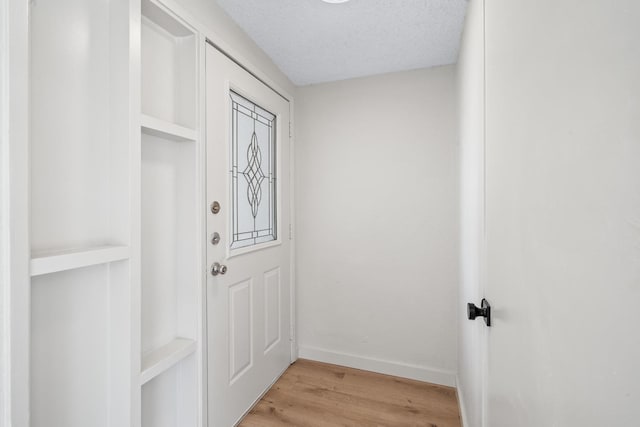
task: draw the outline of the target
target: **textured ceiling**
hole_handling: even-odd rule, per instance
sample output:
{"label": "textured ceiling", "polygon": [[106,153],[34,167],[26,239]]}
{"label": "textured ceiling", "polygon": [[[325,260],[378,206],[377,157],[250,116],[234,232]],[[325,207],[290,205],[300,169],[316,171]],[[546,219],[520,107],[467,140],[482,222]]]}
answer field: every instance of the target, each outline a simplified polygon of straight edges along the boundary
{"label": "textured ceiling", "polygon": [[354,0],[341,4],[328,4],[320,0],[216,0],[220,5],[273,60],[295,85],[302,85],[454,63],[457,58],[467,0]]}

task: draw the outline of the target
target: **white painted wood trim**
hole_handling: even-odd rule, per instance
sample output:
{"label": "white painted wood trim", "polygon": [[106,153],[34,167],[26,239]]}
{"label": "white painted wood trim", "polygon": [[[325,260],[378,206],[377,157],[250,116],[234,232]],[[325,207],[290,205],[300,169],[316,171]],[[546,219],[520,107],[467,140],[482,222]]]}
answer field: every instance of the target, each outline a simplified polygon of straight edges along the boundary
{"label": "white painted wood trim", "polygon": [[[198,59],[197,73],[198,79],[197,104],[198,128],[197,163],[198,171],[197,175],[199,184],[198,193],[201,206],[198,210],[200,230],[206,230],[206,208],[207,202],[206,163],[206,70],[206,38],[201,34],[197,32],[198,43],[197,47]],[[198,427],[204,427],[208,425],[208,407],[207,402],[208,396],[207,381],[208,375],[207,362],[208,358],[207,353],[207,288],[206,284],[209,272],[206,258],[208,239],[201,239],[200,259],[199,266],[201,272],[200,279],[199,295],[200,309],[197,335],[199,348],[197,353],[199,374],[198,390]]]}
{"label": "white painted wood trim", "polygon": [[470,425],[468,421],[466,407],[464,400],[463,394],[460,385],[459,377],[460,376],[456,375],[456,392],[458,400],[459,407],[462,427],[469,427]]}
{"label": "white painted wood trim", "polygon": [[83,249],[54,252],[33,253],[30,264],[31,276],[35,276],[101,264],[128,259],[130,255],[130,251],[128,246],[117,246],[102,246]]}
{"label": "white painted wood trim", "polygon": [[29,3],[21,0],[0,0],[1,15],[0,28],[0,40],[2,52],[0,66],[0,84],[2,88],[0,115],[0,144],[2,167],[0,166],[2,235],[2,265],[1,296],[2,316],[0,335],[2,340],[2,370],[1,374],[2,387],[0,424],[15,427],[28,427],[30,423],[29,406],[30,386],[30,337],[29,214],[29,49]]}
{"label": "white painted wood trim", "polygon": [[[131,380],[129,384],[129,409],[126,415],[129,421],[126,425],[133,427],[140,427],[142,420],[142,400],[141,385],[136,381],[141,369],[141,339],[142,333],[141,292],[141,158],[142,154],[140,122],[135,117],[141,110],[141,0],[129,0],[129,7],[129,95],[129,114],[130,118],[129,129],[129,212],[129,246],[131,252],[129,262],[129,305],[127,313],[130,325],[128,341],[129,345],[129,373]],[[112,393],[118,393],[113,388]]]}
{"label": "white painted wood trim", "polygon": [[295,206],[296,202],[295,187],[295,128],[293,128],[295,111],[295,102],[292,98],[289,102],[290,114],[289,112],[290,122],[289,128],[290,156],[290,193],[289,197],[290,205],[290,223],[289,227],[290,249],[290,317],[291,361],[293,363],[298,359],[299,351],[298,347],[297,326],[297,300],[296,251],[296,211]]}
{"label": "white painted wood trim", "polygon": [[[195,112],[196,122],[196,131],[194,131],[196,139],[195,159],[196,163],[196,219],[198,226],[197,235],[206,235],[206,228],[207,202],[206,195],[206,134],[205,130],[206,106],[204,102],[205,97],[204,74],[204,45],[200,45],[201,36],[198,32],[194,31],[196,45],[195,50],[196,92],[195,96],[196,108]],[[208,268],[206,264],[206,252],[208,239],[196,239],[198,259],[195,266],[200,273],[197,277],[198,281],[194,296],[197,308],[195,333],[196,341],[195,351],[197,378],[195,386],[196,387],[197,411],[196,420],[198,426],[205,426],[204,408],[206,407],[204,396],[205,377],[203,353],[206,341],[204,329],[206,302],[204,290],[208,272]]]}
{"label": "white painted wood trim", "polygon": [[176,141],[195,141],[197,137],[197,132],[193,129],[185,127],[160,119],[145,114],[141,114],[140,121],[142,132],[146,134]]}
{"label": "white painted wood trim", "polygon": [[167,370],[185,358],[196,352],[198,346],[196,341],[184,338],[176,338],[168,344],[150,352],[142,357],[142,371],[140,375],[140,384],[142,385],[146,383]]}
{"label": "white painted wood trim", "polygon": [[0,314],[0,426],[10,425],[10,383],[10,369],[8,349],[10,348],[9,336],[10,336],[9,320],[7,314],[10,308],[9,297],[10,282],[6,267],[10,261],[10,243],[9,234],[10,224],[8,220],[9,194],[10,179],[7,173],[9,164],[8,160],[9,150],[9,134],[7,130],[9,120],[7,87],[8,77],[8,59],[6,54],[8,45],[8,33],[3,30],[7,28],[8,5],[7,0],[0,0],[0,41]]}
{"label": "white painted wood trim", "polygon": [[344,366],[383,374],[396,376],[441,385],[452,387],[456,387],[456,376],[455,372],[424,366],[415,365],[394,361],[389,361],[361,356],[340,352],[304,346],[300,346],[299,351],[299,357],[305,359]]}

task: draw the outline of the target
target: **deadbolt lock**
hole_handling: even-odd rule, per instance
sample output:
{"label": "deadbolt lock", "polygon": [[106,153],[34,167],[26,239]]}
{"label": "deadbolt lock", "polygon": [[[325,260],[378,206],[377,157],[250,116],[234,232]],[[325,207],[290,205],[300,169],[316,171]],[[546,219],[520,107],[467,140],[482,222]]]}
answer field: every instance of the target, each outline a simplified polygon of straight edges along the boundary
{"label": "deadbolt lock", "polygon": [[219,244],[220,240],[220,236],[218,232],[214,232],[211,239],[211,243],[214,245],[215,245]]}
{"label": "deadbolt lock", "polygon": [[218,201],[214,201],[211,205],[211,212],[214,214],[218,214],[220,211],[220,204]]}

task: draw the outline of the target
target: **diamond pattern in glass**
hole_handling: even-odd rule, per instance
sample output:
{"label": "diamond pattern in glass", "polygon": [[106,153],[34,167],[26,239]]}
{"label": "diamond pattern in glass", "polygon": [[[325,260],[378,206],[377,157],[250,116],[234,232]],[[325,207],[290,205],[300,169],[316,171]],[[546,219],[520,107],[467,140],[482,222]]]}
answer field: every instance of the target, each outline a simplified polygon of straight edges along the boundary
{"label": "diamond pattern in glass", "polygon": [[261,152],[258,143],[255,131],[252,136],[251,142],[247,150],[247,166],[243,172],[243,175],[248,183],[247,194],[247,198],[250,206],[251,206],[252,215],[255,219],[258,214],[258,208],[261,202],[262,194],[261,184],[265,178],[265,176],[261,168],[262,158]]}

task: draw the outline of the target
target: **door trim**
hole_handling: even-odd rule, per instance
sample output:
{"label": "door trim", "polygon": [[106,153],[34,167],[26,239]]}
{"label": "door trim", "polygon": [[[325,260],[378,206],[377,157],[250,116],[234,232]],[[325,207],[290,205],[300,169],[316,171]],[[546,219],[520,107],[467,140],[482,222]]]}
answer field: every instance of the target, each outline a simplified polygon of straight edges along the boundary
{"label": "door trim", "polygon": [[28,2],[12,0],[0,0],[0,43],[2,54],[0,58],[1,111],[0,120],[0,205],[2,221],[0,225],[0,272],[0,303],[3,315],[0,321],[0,414],[0,423],[20,427],[29,425],[30,353],[30,285],[29,262],[30,258],[28,209],[29,205],[29,72],[29,6]]}

